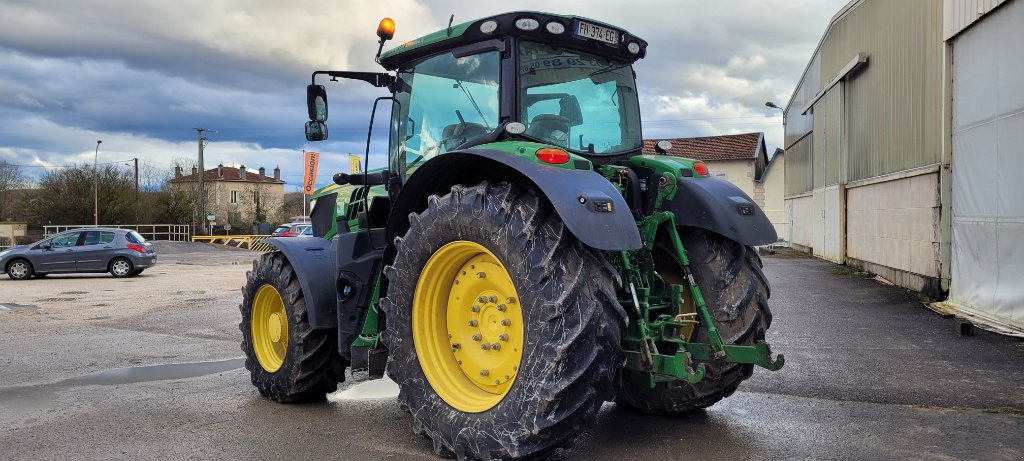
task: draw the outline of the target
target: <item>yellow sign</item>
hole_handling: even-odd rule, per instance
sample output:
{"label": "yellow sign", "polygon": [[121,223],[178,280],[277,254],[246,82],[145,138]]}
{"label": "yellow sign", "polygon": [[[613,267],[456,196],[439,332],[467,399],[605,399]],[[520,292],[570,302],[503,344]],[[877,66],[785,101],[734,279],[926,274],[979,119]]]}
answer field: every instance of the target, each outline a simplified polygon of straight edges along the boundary
{"label": "yellow sign", "polygon": [[315,192],[315,187],[317,171],[319,156],[318,152],[307,152],[305,154],[305,159],[303,168],[304,172],[303,189],[304,195],[311,195]]}
{"label": "yellow sign", "polygon": [[357,155],[349,154],[350,160],[350,173],[354,174],[360,172],[360,159]]}

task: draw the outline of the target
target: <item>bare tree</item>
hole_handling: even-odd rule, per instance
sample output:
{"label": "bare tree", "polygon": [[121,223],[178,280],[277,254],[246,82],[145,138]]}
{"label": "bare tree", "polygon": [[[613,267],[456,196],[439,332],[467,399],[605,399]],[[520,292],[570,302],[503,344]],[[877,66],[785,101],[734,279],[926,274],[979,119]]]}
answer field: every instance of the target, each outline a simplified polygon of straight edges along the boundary
{"label": "bare tree", "polygon": [[[39,181],[39,186],[31,199],[31,208],[34,212],[36,221],[45,224],[81,224],[93,222],[93,190],[94,176],[92,166],[79,166],[48,171]],[[134,179],[131,171],[123,166],[105,165],[98,169],[99,222],[105,224],[127,224],[135,221],[134,212],[135,208]]]}
{"label": "bare tree", "polygon": [[0,220],[5,220],[13,217],[15,209],[14,191],[26,187],[28,183],[27,178],[18,165],[11,164],[4,160],[0,160]]}

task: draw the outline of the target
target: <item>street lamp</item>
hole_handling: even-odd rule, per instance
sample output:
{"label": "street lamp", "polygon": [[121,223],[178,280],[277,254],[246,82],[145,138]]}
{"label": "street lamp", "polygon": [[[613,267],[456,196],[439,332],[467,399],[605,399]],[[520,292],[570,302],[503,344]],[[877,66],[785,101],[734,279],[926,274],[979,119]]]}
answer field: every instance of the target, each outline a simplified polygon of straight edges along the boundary
{"label": "street lamp", "polygon": [[102,142],[102,140],[97,140],[94,155],[94,226],[98,226],[98,172],[97,168],[98,150],[99,146]]}
{"label": "street lamp", "polygon": [[766,107],[771,108],[772,108],[784,111],[784,109],[773,102],[771,101],[767,101],[765,104]]}

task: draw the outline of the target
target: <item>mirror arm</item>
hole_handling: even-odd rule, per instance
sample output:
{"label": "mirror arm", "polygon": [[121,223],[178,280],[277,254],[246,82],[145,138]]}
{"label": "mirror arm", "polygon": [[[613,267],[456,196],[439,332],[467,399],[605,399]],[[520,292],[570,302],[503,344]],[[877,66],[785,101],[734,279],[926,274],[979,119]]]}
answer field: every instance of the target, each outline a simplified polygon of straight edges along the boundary
{"label": "mirror arm", "polygon": [[312,75],[312,84],[317,84],[315,82],[317,75],[327,75],[331,77],[331,81],[337,81],[338,78],[350,79],[364,81],[376,87],[386,88],[390,91],[394,92],[394,85],[396,81],[396,77],[387,73],[361,72],[344,71],[315,71]]}

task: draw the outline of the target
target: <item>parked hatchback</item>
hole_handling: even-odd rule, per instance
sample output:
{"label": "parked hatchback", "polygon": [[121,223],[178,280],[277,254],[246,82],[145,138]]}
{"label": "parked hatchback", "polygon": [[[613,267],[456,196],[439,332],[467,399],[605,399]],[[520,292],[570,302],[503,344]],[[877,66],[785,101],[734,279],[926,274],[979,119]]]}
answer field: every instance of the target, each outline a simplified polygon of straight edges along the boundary
{"label": "parked hatchback", "polygon": [[139,274],[156,263],[157,256],[154,247],[133,230],[110,228],[83,228],[63,232],[29,245],[18,246],[0,253],[0,271],[5,272],[11,279],[19,280],[59,273],[96,273],[109,272],[115,277],[129,277]]}

